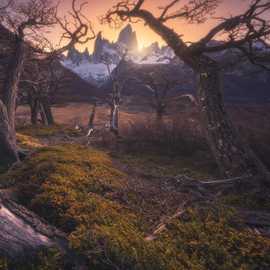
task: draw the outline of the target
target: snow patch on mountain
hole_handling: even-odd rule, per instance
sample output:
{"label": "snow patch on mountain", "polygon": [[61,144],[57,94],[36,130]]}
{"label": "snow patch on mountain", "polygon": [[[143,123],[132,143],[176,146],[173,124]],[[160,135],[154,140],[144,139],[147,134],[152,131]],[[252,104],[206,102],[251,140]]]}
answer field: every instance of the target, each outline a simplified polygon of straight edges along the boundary
{"label": "snow patch on mountain", "polygon": [[[94,84],[98,84],[102,83],[108,79],[109,77],[108,67],[104,64],[102,63],[94,63],[87,61],[83,61],[78,64],[75,63],[70,60],[65,60],[61,62],[66,68],[72,71],[78,75],[83,79]],[[112,71],[117,66],[113,64],[112,64],[109,66]]]}
{"label": "snow patch on mountain", "polygon": [[[130,61],[134,63],[143,65],[150,64],[168,64],[175,57],[173,52],[168,46],[160,48],[160,47],[157,41],[148,47],[139,50],[136,32],[132,29],[131,25],[128,24],[120,33],[116,43],[110,42],[102,36],[101,31],[96,37],[93,54],[90,54],[87,49],[81,53],[73,47],[69,51],[66,58],[62,62],[63,65],[78,75],[83,79],[96,84],[102,83],[108,79],[109,75],[107,65],[109,65],[111,72],[117,66],[123,57],[123,54]],[[106,64],[104,63],[104,59],[107,59]]]}
{"label": "snow patch on mountain", "polygon": [[[64,66],[74,72],[82,78],[87,81],[98,85],[101,84],[107,80],[109,76],[107,64],[112,72],[119,63],[125,54],[126,60],[138,65],[173,64],[177,64],[185,68],[185,64],[176,58],[172,49],[168,46],[160,47],[157,41],[155,42],[148,47],[143,48],[139,50],[137,36],[135,31],[133,31],[132,27],[129,23],[119,34],[119,36],[116,42],[111,42],[102,36],[101,31],[97,36],[95,41],[93,54],[90,54],[87,48],[84,52],[80,52],[74,47],[70,49],[65,59],[61,62]],[[238,51],[234,49],[235,50],[226,50],[218,52],[209,53],[209,55],[215,59],[228,63],[234,59]],[[264,52],[270,50],[263,42],[258,42],[252,45],[257,52]],[[209,47],[214,47],[222,45],[221,41],[213,40],[206,45]],[[245,68],[238,69],[240,70],[233,69],[230,73],[241,76]]]}

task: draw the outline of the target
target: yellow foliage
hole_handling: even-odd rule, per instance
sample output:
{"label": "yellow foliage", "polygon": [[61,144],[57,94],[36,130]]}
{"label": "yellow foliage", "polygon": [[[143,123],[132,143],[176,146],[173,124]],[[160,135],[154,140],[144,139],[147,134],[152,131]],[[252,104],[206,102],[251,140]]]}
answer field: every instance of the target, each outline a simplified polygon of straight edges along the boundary
{"label": "yellow foliage", "polygon": [[19,145],[20,146],[24,149],[35,150],[33,149],[39,148],[43,146],[39,140],[33,137],[26,135],[22,135],[24,134],[17,133],[16,135],[17,141]]}
{"label": "yellow foliage", "polygon": [[74,129],[59,125],[55,124],[56,125],[44,126],[46,125],[37,126],[31,125],[20,128],[19,128],[18,132],[24,135],[26,135],[34,137],[49,137],[57,135],[65,134],[66,135],[74,136],[78,135],[78,131],[74,130]]}
{"label": "yellow foliage", "polygon": [[220,207],[213,209],[205,208],[194,210],[189,210],[183,218],[173,220],[168,226],[168,230],[164,231],[155,241],[145,241],[146,234],[141,226],[138,214],[131,210],[123,201],[123,193],[126,197],[127,176],[118,170],[114,168],[109,156],[103,152],[77,145],[61,145],[39,149],[28,158],[21,166],[5,175],[3,179],[8,179],[18,187],[19,199],[49,221],[68,233],[71,247],[89,257],[90,269],[97,270],[123,269],[136,270],[233,270],[237,269],[242,270],[269,270],[270,262],[270,241],[249,231],[235,227],[231,221],[233,214],[230,210]]}

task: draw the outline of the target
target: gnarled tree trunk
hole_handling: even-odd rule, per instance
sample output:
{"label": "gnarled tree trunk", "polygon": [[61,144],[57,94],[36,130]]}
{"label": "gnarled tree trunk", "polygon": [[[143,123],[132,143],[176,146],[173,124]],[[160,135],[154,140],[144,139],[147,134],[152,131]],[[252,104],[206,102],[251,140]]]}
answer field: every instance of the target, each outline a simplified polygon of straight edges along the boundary
{"label": "gnarled tree trunk", "polygon": [[7,109],[6,107],[0,99],[0,154],[1,164],[9,166],[18,161],[19,161],[18,150],[17,152],[16,142],[16,138],[14,129],[10,126]]}
{"label": "gnarled tree trunk", "polygon": [[47,126],[48,124],[49,126],[47,116],[43,105],[40,101],[39,103],[39,109],[41,120],[41,122],[42,124]]}
{"label": "gnarled tree trunk", "polygon": [[31,122],[34,126],[35,125],[38,123],[38,117],[40,114],[42,124],[45,125],[53,125],[54,123],[54,118],[52,112],[51,107],[47,99],[48,98],[43,98],[31,97],[29,98],[29,102],[31,113]]}
{"label": "gnarled tree trunk", "polygon": [[38,121],[39,105],[38,99],[33,97],[29,97],[29,102],[31,114],[31,124],[36,125],[37,125]]}
{"label": "gnarled tree trunk", "polygon": [[18,152],[16,144],[15,119],[16,109],[16,105],[18,93],[18,86],[23,69],[25,49],[23,40],[17,36],[15,47],[15,52],[12,60],[9,66],[8,65],[7,75],[4,86],[3,97],[3,101],[0,102],[0,149],[2,157],[1,157],[6,165],[11,165],[15,162],[19,160]]}
{"label": "gnarled tree trunk", "polygon": [[[142,8],[145,1],[136,1],[133,8],[127,4],[117,5],[106,16],[107,21],[111,22],[114,15],[118,16],[120,20],[124,20],[131,18],[140,18],[172,48],[176,56],[187,65],[191,67],[194,72],[198,73],[200,79],[198,93],[200,107],[202,116],[210,147],[222,172],[226,176],[238,176],[244,174],[263,175],[265,179],[269,180],[269,173],[263,164],[259,161],[255,155],[241,139],[227,115],[225,111],[222,96],[221,79],[217,63],[205,54],[207,45],[216,35],[224,31],[229,33],[233,30],[237,30],[243,23],[243,18],[247,19],[246,16],[237,16],[227,20],[215,27],[200,41],[190,46],[182,40],[181,36],[165,23],[170,19],[184,17],[182,13],[176,11],[173,17],[167,13],[179,1],[173,1],[165,7],[160,17],[157,17],[146,9]],[[250,25],[248,27],[254,35],[250,35],[249,40],[242,39],[243,45],[254,39],[268,34],[265,31],[265,25],[258,31],[252,22],[255,17],[249,16],[251,17],[247,20]],[[230,40],[219,47],[219,51],[225,50],[224,44],[231,48],[233,41]],[[187,20],[196,21],[193,17],[193,12],[187,12]],[[251,5],[249,12],[254,12],[258,8],[257,3],[256,5]],[[258,17],[269,9],[264,9],[258,16]],[[260,21],[265,21],[263,20],[254,16]],[[195,9],[195,13],[200,9]],[[201,14],[199,11],[197,16]]]}
{"label": "gnarled tree trunk", "polygon": [[221,171],[225,177],[231,177],[245,175],[255,175],[262,174],[265,178],[268,174],[266,167],[261,163],[247,144],[241,139],[240,135],[232,123],[224,107],[223,96],[223,76],[217,65],[209,63],[201,68],[199,76],[198,89],[198,97],[200,110],[209,145]]}
{"label": "gnarled tree trunk", "polygon": [[57,248],[61,253],[66,264],[71,266],[70,268],[79,270],[88,268],[86,266],[87,260],[84,255],[79,255],[70,248],[66,235],[54,227],[50,225],[34,213],[22,206],[9,199],[0,189],[0,257],[6,258],[14,264],[22,263],[26,261],[31,261],[38,255],[41,250],[52,248]]}
{"label": "gnarled tree trunk", "polygon": [[15,123],[16,105],[18,93],[18,87],[22,72],[23,72],[25,49],[24,40],[18,37],[16,39],[15,48],[15,52],[12,60],[8,68],[7,73],[7,77],[5,81],[4,88],[4,94],[3,101],[7,109],[9,122],[11,129],[15,130]]}
{"label": "gnarled tree trunk", "polygon": [[42,97],[40,101],[40,103],[43,109],[42,110],[44,114],[44,116],[46,119],[47,126],[48,125],[53,125],[54,123],[54,119],[51,108],[48,98],[49,97]]}

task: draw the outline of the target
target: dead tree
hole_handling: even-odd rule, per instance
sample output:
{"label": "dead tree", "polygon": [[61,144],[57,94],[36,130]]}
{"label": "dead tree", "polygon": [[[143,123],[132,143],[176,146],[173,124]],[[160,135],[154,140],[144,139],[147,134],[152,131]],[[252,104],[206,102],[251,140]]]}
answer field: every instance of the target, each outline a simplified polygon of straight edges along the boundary
{"label": "dead tree", "polygon": [[112,64],[110,59],[107,55],[103,55],[102,59],[107,68],[109,77],[112,86],[111,96],[109,101],[108,102],[110,106],[110,130],[115,136],[119,136],[119,109],[122,101],[121,96],[121,94],[124,83],[119,80],[120,69],[122,64],[125,60],[126,53],[125,53],[119,63],[117,67],[112,71],[111,68],[111,64]]}
{"label": "dead tree", "polygon": [[[161,8],[161,12],[159,16],[155,15],[150,11],[144,8],[145,0],[139,0],[135,1],[119,1],[105,16],[104,21],[112,24],[121,21],[132,21],[132,19],[141,19],[169,45],[174,51],[175,55],[187,64],[197,74],[198,80],[198,100],[203,123],[210,147],[222,174],[226,177],[246,175],[260,175],[265,180],[269,180],[269,174],[266,168],[249,148],[242,140],[231,121],[224,107],[222,83],[223,78],[221,65],[208,53],[218,52],[233,48],[249,56],[250,59],[256,59],[253,54],[254,43],[262,40],[266,42],[269,37],[270,33],[269,21],[266,19],[270,10],[270,0],[257,0],[251,1],[246,11],[239,15],[227,18],[221,18],[219,23],[214,27],[202,38],[198,41],[190,45],[183,40],[181,34],[176,32],[167,25],[167,22],[176,19],[182,19],[189,23],[203,23],[208,17],[214,13],[220,1],[212,0],[196,0],[183,4],[182,1],[176,0],[168,1],[167,5]],[[217,35],[225,37],[222,43],[211,45],[210,41],[214,40]]]}
{"label": "dead tree", "polygon": [[111,132],[115,134],[117,137],[119,134],[119,109],[121,102],[121,98],[120,85],[116,82],[114,80],[112,88],[113,86],[113,89],[110,104],[111,109],[110,112],[110,128]]}
{"label": "dead tree", "polygon": [[[57,15],[57,6],[52,1],[48,0],[44,1],[40,0],[29,0],[25,2],[15,3],[10,7],[1,13],[1,25],[5,25],[12,33],[13,38],[12,42],[14,47],[13,52],[8,65],[5,82],[3,88],[3,104],[6,108],[8,115],[9,134],[3,134],[4,140],[0,140],[0,148],[7,148],[6,144],[9,140],[13,140],[9,145],[16,145],[15,132],[15,120],[16,104],[18,93],[18,88],[26,59],[26,52],[29,50],[33,51],[38,59],[45,59],[54,58],[61,54],[77,43],[84,43],[95,37],[90,23],[85,18],[81,11],[85,4],[76,7],[76,0],[72,0],[72,12],[70,12],[70,19],[69,23],[66,18],[62,20]],[[60,41],[65,40],[65,44],[61,47],[56,49],[49,46],[50,42],[43,36],[44,30],[59,25],[63,31]],[[15,152],[10,155],[9,160],[18,161],[18,158],[14,159],[14,157],[18,157],[17,147],[10,148]]]}
{"label": "dead tree", "polygon": [[9,123],[8,113],[6,107],[0,99],[0,153],[1,163],[8,166],[19,160],[18,152],[17,151],[15,134],[14,133],[11,129],[11,127]]}
{"label": "dead tree", "polygon": [[146,74],[142,74],[143,81],[142,82],[145,87],[151,92],[151,99],[150,106],[155,110],[157,122],[161,122],[166,111],[168,106],[169,100],[169,96],[170,92],[174,89],[178,82],[172,79],[171,79],[168,72],[157,69],[150,73]]}
{"label": "dead tree", "polygon": [[94,102],[91,112],[89,116],[88,128],[87,137],[90,137],[94,131],[94,123],[96,115],[96,110],[97,104],[98,103]]}
{"label": "dead tree", "polygon": [[[54,125],[54,119],[53,114],[51,108],[52,101],[57,92],[63,85],[66,81],[66,76],[62,71],[58,69],[57,61],[50,59],[48,60],[35,60],[27,62],[25,65],[24,71],[21,82],[21,87],[20,91],[25,92],[24,96],[27,96],[27,102],[30,108],[31,112],[31,122],[34,126],[40,122],[45,125]],[[40,120],[38,120],[40,115]]]}

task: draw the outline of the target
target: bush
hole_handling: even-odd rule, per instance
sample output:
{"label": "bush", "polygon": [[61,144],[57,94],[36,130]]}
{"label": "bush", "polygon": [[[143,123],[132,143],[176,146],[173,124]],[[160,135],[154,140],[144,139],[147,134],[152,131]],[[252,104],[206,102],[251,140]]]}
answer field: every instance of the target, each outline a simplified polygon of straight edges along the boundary
{"label": "bush", "polygon": [[122,132],[124,141],[128,151],[153,151],[164,154],[187,156],[191,156],[199,151],[209,152],[206,140],[204,138],[196,121],[191,119],[182,120],[178,118],[179,119],[164,119],[160,123],[152,119],[141,120],[140,122],[130,123]]}

